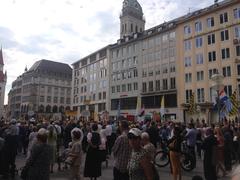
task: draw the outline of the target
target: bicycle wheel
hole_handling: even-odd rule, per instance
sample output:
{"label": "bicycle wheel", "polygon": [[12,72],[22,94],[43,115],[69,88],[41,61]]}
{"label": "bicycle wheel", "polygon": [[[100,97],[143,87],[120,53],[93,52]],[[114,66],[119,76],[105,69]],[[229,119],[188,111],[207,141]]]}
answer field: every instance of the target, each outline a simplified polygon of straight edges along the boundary
{"label": "bicycle wheel", "polygon": [[167,152],[160,150],[162,151],[159,151],[155,154],[154,163],[156,165],[159,167],[164,167],[168,165],[170,161],[169,156]]}
{"label": "bicycle wheel", "polygon": [[193,162],[193,157],[191,155],[184,153],[182,153],[180,159],[181,166],[183,170],[188,171],[188,172],[193,170],[194,169]]}

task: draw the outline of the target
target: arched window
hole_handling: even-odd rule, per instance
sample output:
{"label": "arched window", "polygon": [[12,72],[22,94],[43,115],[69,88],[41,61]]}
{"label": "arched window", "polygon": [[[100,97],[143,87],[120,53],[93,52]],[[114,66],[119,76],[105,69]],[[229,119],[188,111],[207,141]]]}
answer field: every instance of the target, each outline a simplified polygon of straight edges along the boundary
{"label": "arched window", "polygon": [[42,105],[40,105],[38,111],[39,113],[43,113],[44,111],[44,106]]}
{"label": "arched window", "polygon": [[64,113],[64,107],[62,106],[59,107],[59,112],[62,113]]}
{"label": "arched window", "polygon": [[122,28],[121,31],[123,34],[124,30],[124,24],[122,24]]}
{"label": "arched window", "polygon": [[133,32],[133,24],[131,24],[131,32]]}
{"label": "arched window", "polygon": [[136,34],[138,31],[138,26],[136,24],[135,29]]}
{"label": "arched window", "polygon": [[53,106],[53,113],[57,113],[58,112],[58,108],[55,104],[55,106]]}
{"label": "arched window", "polygon": [[127,24],[125,24],[125,32],[127,32]]}
{"label": "arched window", "polygon": [[46,113],[51,113],[51,107],[52,106],[48,105],[46,107]]}
{"label": "arched window", "polygon": [[25,104],[23,110],[24,113],[27,112],[27,106]]}
{"label": "arched window", "polygon": [[142,28],[140,28],[140,32],[142,32]]}
{"label": "arched window", "polygon": [[70,107],[68,105],[66,108],[66,111],[70,110]]}

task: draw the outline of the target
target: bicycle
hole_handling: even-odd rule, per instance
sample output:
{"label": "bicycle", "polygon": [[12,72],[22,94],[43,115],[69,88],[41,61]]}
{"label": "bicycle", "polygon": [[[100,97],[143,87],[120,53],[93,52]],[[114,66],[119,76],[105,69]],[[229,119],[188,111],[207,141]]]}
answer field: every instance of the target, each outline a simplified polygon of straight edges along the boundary
{"label": "bicycle", "polygon": [[[181,154],[180,158],[181,168],[186,171],[191,171],[195,168],[193,163],[194,161],[192,156],[189,152],[189,150],[185,142],[183,142],[182,145],[182,150],[180,154]],[[164,167],[171,163],[170,162],[169,150],[166,144],[167,143],[162,143],[166,146],[165,147],[163,146],[162,150],[158,151],[155,155],[154,160],[154,164],[159,167]]]}

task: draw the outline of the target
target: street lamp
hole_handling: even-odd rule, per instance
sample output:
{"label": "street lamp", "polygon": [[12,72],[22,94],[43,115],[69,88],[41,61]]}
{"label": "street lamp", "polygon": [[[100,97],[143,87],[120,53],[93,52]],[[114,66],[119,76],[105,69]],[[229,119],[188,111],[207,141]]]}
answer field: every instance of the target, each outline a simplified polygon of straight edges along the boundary
{"label": "street lamp", "polygon": [[220,74],[214,74],[213,76],[212,74],[211,80],[213,81],[212,88],[216,90],[217,92],[217,100],[218,116],[218,120],[219,124],[221,122],[220,111],[220,105],[221,107],[220,98],[220,91],[224,88],[223,79],[224,77]]}

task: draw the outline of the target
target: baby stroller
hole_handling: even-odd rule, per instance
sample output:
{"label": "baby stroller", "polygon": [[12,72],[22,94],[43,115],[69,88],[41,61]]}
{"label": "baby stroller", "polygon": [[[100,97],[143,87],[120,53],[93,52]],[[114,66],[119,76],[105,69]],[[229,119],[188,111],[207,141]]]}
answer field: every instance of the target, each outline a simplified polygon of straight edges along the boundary
{"label": "baby stroller", "polygon": [[68,156],[70,151],[70,147],[66,149],[60,153],[61,152],[57,153],[57,158],[58,170],[60,171],[62,170],[61,166],[63,162],[64,165],[64,168],[62,168],[66,170],[68,167],[67,163],[65,163],[66,160]]}

